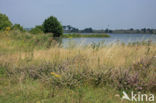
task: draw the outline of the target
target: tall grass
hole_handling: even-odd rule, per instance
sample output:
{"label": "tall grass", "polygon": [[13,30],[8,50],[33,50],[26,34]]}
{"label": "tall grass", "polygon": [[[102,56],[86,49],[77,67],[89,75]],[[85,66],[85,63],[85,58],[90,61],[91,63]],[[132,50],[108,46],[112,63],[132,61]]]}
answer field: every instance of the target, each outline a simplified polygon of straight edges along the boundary
{"label": "tall grass", "polygon": [[[149,42],[141,44],[139,43],[126,45],[116,44],[108,46],[101,46],[93,44],[84,48],[85,47],[67,48],[61,48],[56,42],[51,39],[51,44],[46,44],[50,37],[43,35],[38,35],[24,34],[12,32],[6,35],[5,33],[0,33],[1,40],[0,41],[0,102],[7,103],[12,103],[13,100],[16,103],[49,103],[53,102],[66,103],[85,103],[92,102],[101,103],[105,102],[110,103],[121,103],[121,97],[120,93],[124,90],[129,91],[133,90],[150,93],[148,92],[156,93],[156,45]],[[119,97],[114,96],[119,93]],[[48,45],[51,46],[44,47]]]}

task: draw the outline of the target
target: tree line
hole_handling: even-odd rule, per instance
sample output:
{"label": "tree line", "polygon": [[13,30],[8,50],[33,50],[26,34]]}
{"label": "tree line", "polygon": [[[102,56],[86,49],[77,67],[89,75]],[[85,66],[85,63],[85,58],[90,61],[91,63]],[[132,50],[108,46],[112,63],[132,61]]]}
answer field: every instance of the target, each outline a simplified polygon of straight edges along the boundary
{"label": "tree line", "polygon": [[[40,25],[36,26],[29,31],[30,33],[35,34],[43,33],[47,34],[48,33],[52,33],[53,35],[53,37],[58,37],[62,35],[63,33],[63,28],[61,24],[57,19],[56,17],[52,16],[48,17],[50,18],[45,19],[42,25]],[[14,24],[13,26],[13,24],[5,14],[0,13],[0,31],[4,31],[15,30],[19,30],[21,32],[26,32],[26,30],[19,24]]]}
{"label": "tree line", "polygon": [[52,33],[54,37],[58,37],[62,35],[64,33],[62,32],[67,33],[122,33],[120,34],[124,33],[128,33],[135,34],[133,33],[149,34],[156,34],[156,29],[145,28],[139,29],[134,29],[132,28],[128,29],[112,30],[107,28],[105,29],[100,30],[96,30],[92,28],[91,27],[87,28],[81,30],[70,25],[64,26],[63,27],[61,23],[60,23],[56,17],[52,16],[51,16],[48,18],[44,20],[43,24],[35,26],[35,27],[28,30],[29,29],[25,29],[19,24],[14,24],[13,26],[13,24],[5,14],[0,13],[0,31],[3,31],[7,29],[14,30],[18,30],[22,32],[24,32],[28,31],[33,34],[48,33]]}
{"label": "tree line", "polygon": [[156,34],[156,29],[145,28],[139,29],[132,29],[134,28],[126,29],[120,29],[114,30],[106,28],[107,29],[98,30],[91,28],[91,27],[80,30],[80,29],[73,27],[70,25],[66,25],[68,26],[63,26],[64,32],[65,33],[122,33],[120,34],[127,33],[131,34],[130,33],[132,34],[137,33],[135,34],[139,33],[144,34]]}

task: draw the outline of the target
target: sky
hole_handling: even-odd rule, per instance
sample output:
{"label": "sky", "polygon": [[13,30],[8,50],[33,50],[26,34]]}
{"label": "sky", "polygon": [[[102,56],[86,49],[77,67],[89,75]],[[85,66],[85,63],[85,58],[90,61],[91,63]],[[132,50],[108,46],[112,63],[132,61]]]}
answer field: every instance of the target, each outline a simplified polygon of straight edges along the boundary
{"label": "sky", "polygon": [[95,29],[103,29],[107,28],[114,29],[124,29],[135,28],[137,29],[146,27],[147,28],[156,28],[156,0],[0,0],[0,12],[6,14],[13,23],[17,23],[20,24],[26,28],[30,28],[35,26],[36,25],[41,25],[45,19],[49,17],[49,16],[53,16],[57,17],[60,22],[64,25],[71,25],[78,28],[82,29],[84,28],[91,27]]}

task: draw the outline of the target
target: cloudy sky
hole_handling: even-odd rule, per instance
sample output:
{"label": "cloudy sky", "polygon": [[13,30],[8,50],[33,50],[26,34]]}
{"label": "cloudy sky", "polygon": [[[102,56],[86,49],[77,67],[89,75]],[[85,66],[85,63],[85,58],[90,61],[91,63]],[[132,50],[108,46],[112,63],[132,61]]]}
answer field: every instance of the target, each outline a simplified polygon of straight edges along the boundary
{"label": "cloudy sky", "polygon": [[84,28],[88,27],[92,27],[98,29],[106,29],[104,28],[119,29],[140,28],[146,27],[147,28],[156,28],[156,0],[0,0],[0,12],[6,14],[10,19],[13,23],[18,23],[25,27],[33,27],[36,25],[41,25],[45,18],[46,18],[52,15],[57,17],[62,24],[64,25],[68,25],[68,24],[81,29]]}

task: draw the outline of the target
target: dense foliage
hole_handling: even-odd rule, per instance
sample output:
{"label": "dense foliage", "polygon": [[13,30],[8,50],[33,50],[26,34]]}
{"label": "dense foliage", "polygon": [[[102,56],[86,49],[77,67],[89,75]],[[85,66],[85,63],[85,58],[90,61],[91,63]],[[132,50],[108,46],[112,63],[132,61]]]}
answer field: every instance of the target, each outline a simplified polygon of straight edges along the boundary
{"label": "dense foliage", "polygon": [[12,24],[8,17],[4,14],[1,14],[0,12],[0,30],[4,30],[8,27],[11,27],[12,25]]}
{"label": "dense foliage", "polygon": [[44,21],[43,26],[43,31],[46,33],[53,33],[54,35],[52,36],[57,37],[58,37],[63,34],[63,28],[61,24],[57,19],[58,18],[52,16],[50,17]]}

